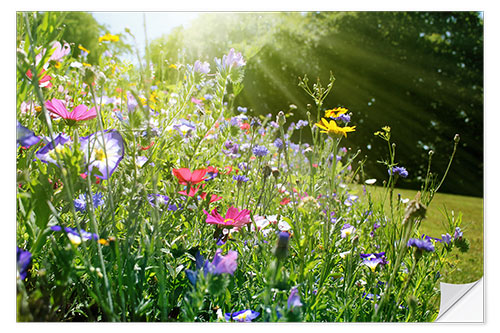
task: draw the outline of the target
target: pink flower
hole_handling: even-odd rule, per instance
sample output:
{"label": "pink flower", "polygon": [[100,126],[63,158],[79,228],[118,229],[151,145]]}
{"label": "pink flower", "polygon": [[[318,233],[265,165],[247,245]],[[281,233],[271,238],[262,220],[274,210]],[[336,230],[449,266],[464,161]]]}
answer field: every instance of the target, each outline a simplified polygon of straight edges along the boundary
{"label": "pink flower", "polygon": [[57,99],[53,99],[46,102],[46,106],[49,111],[59,116],[64,119],[76,121],[82,121],[92,119],[97,116],[95,108],[93,106],[90,110],[84,105],[78,105],[73,111],[69,112],[62,101]]}
{"label": "pink flower", "polygon": [[52,48],[54,51],[51,56],[49,60],[50,61],[54,61],[58,62],[65,56],[70,53],[71,49],[68,43],[65,43],[63,47],[60,42],[56,41],[52,46]]}
{"label": "pink flower", "polygon": [[206,223],[211,224],[215,224],[224,227],[232,228],[233,227],[239,228],[245,225],[250,222],[250,211],[245,209],[240,211],[234,207],[230,207],[226,214],[224,218],[217,212],[217,209],[213,209],[210,214],[204,210],[203,211],[207,216]]}

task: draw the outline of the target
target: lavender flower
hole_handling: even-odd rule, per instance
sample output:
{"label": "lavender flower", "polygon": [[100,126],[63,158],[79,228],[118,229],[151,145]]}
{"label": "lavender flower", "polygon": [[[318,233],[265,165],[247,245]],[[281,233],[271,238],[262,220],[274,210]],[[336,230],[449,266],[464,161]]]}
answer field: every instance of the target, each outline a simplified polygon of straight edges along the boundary
{"label": "lavender flower", "polygon": [[348,123],[349,123],[351,119],[349,115],[345,113],[343,114],[342,114],[337,117],[333,118],[334,120],[338,120],[343,122],[347,124]]}
{"label": "lavender flower", "polygon": [[447,233],[445,234],[447,235],[442,234],[444,235],[440,235],[442,236],[442,240],[445,244],[449,245],[451,243],[452,237],[452,236]]}
{"label": "lavender flower", "polygon": [[308,125],[308,121],[303,120],[299,120],[296,125],[295,128],[297,129],[301,129],[301,128],[306,126]]}
{"label": "lavender flower", "polygon": [[461,227],[456,227],[454,234],[454,240],[461,239],[462,239],[463,235],[463,233],[460,228]]}
{"label": "lavender flower", "polygon": [[202,73],[207,75],[210,70],[210,66],[208,62],[203,62],[203,64],[200,60],[196,60],[194,64],[194,71],[197,72]]}
{"label": "lavender flower", "polygon": [[234,48],[231,48],[228,54],[223,56],[222,60],[222,64],[219,59],[216,58],[215,61],[223,67],[221,68],[228,70],[232,68],[237,68],[245,65],[246,63],[243,58],[242,54],[240,52],[236,53],[235,52]]}
{"label": "lavender flower", "polygon": [[303,305],[300,300],[300,295],[299,295],[297,287],[293,287],[291,290],[289,297],[287,301],[287,307],[289,310],[294,308],[295,307],[300,307]]}
{"label": "lavender flower", "polygon": [[156,207],[156,203],[163,206],[168,205],[169,203],[170,198],[168,196],[159,194],[148,194],[147,199],[148,197],[148,202],[150,203],[152,207]]}
{"label": "lavender flower", "polygon": [[54,140],[36,152],[35,156],[45,163],[52,163],[57,165],[57,156],[56,152],[60,154],[64,151],[64,146],[70,139],[69,137],[63,134],[59,134]]}
{"label": "lavender flower", "polygon": [[278,138],[273,142],[275,143],[273,143],[275,147],[276,147],[280,150],[282,149],[284,144],[283,143],[282,139]]}
{"label": "lavender flower", "polygon": [[244,183],[242,182],[246,182],[250,179],[249,178],[243,175],[234,175],[233,178],[234,181],[235,179],[238,183],[239,184]]}
{"label": "lavender flower", "polygon": [[216,249],[216,253],[211,263],[209,260],[205,260],[203,256],[198,252],[196,254],[196,271],[188,269],[186,270],[186,274],[188,278],[193,285],[196,285],[198,275],[198,271],[202,270],[205,277],[209,274],[215,275],[219,275],[224,273],[228,273],[233,275],[237,267],[237,261],[238,253],[235,251],[229,250],[227,255],[221,256],[222,249]]}
{"label": "lavender flower", "polygon": [[357,229],[353,226],[347,223],[345,224],[344,224],[341,230],[341,238],[345,238],[350,235],[354,233],[356,230]]}
{"label": "lavender flower", "polygon": [[252,150],[255,156],[260,157],[266,156],[269,152],[267,148],[264,146],[260,146],[256,145]]}
{"label": "lavender flower", "polygon": [[245,113],[247,112],[247,107],[244,107],[238,106],[237,109],[238,112]]}

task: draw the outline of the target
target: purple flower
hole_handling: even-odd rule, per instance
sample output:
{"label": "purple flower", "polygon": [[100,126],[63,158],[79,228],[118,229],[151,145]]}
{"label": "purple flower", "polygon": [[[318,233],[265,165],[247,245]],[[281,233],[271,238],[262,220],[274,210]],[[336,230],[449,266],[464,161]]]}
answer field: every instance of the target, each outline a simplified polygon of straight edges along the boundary
{"label": "purple flower", "polygon": [[234,274],[237,267],[237,261],[238,253],[235,251],[229,250],[227,255],[221,256],[222,249],[216,249],[216,253],[211,263],[209,260],[205,260],[203,256],[198,252],[196,254],[196,271],[188,269],[186,270],[186,274],[188,278],[193,285],[196,285],[199,270],[203,270],[203,273],[206,278],[207,273],[215,275],[219,275],[225,273]]}
{"label": "purple flower", "polygon": [[274,141],[273,145],[274,143],[274,146],[281,150],[283,147],[283,143],[282,139],[278,138]]}
{"label": "purple flower", "polygon": [[342,114],[337,117],[333,118],[335,120],[339,120],[345,123],[349,123],[351,119],[350,116],[350,115],[343,113],[345,114]]}
{"label": "purple flower", "polygon": [[148,194],[148,201],[151,205],[152,207],[156,207],[156,203],[163,206],[164,205],[168,205],[169,201],[170,200],[168,196],[159,194]]}
{"label": "purple flower", "polygon": [[356,228],[355,227],[350,225],[351,224],[345,223],[347,224],[344,224],[341,230],[341,238],[345,238],[350,235],[354,233],[356,230]]}
{"label": "purple flower", "polygon": [[204,97],[206,100],[212,100],[213,98],[214,97],[210,94],[205,94]]}
{"label": "purple flower", "polygon": [[442,234],[444,235],[440,235],[442,236],[442,240],[445,244],[449,245],[451,243],[452,237],[452,236],[447,233],[445,234],[447,235]]}
{"label": "purple flower", "polygon": [[296,125],[296,127],[295,125],[296,129],[301,129],[301,128],[306,126],[308,125],[308,121],[303,120],[299,120]]}
{"label": "purple flower", "polygon": [[244,107],[238,106],[237,109],[238,112],[245,113],[247,112],[247,107]]}
{"label": "purple flower", "polygon": [[226,321],[230,321],[231,319],[235,321],[242,322],[250,322],[254,319],[258,317],[261,313],[248,309],[247,310],[243,310],[232,313],[225,313],[225,317]]}
{"label": "purple flower", "polygon": [[210,66],[208,62],[201,62],[200,60],[196,60],[194,64],[194,71],[197,72],[202,73],[207,75],[210,70]]}
{"label": "purple flower", "polygon": [[265,146],[260,146],[256,145],[252,150],[255,156],[260,157],[266,156],[267,155],[269,151],[268,150]]}
{"label": "purple flower", "polygon": [[238,184],[241,184],[242,182],[246,182],[250,179],[249,178],[243,175],[234,175],[232,178],[238,182]]}
{"label": "purple flower", "polygon": [[288,254],[288,249],[290,234],[287,232],[283,231],[279,233],[278,238],[277,244],[275,250],[275,256],[279,259],[285,259]]}
{"label": "purple flower", "polygon": [[238,164],[238,168],[242,170],[248,169],[248,164],[245,162],[241,162],[239,163]]}
{"label": "purple flower", "polygon": [[71,139],[63,134],[59,134],[54,140],[42,148],[37,151],[36,156],[38,158],[45,163],[52,163],[57,165],[57,157],[56,152],[60,154],[63,152],[64,146]]}
{"label": "purple flower", "polygon": [[34,135],[34,132],[23,126],[18,122],[17,123],[17,144],[27,148],[38,143],[40,140],[39,136]]}
{"label": "purple flower", "polygon": [[86,137],[80,138],[81,148],[84,154],[84,159],[87,165],[86,169],[90,171],[97,169],[98,171],[97,177],[103,179],[108,179],[115,170],[122,159],[124,155],[124,146],[123,139],[119,132],[115,130],[108,130],[92,134]]}
{"label": "purple flower", "polygon": [[434,250],[434,246],[430,240],[426,239],[420,239],[412,238],[408,241],[407,246],[409,247],[413,246],[420,250],[423,250],[429,252],[433,252]]}
{"label": "purple flower", "polygon": [[454,234],[454,240],[461,239],[462,239],[463,235],[463,233],[460,228],[461,227],[456,227]]}
{"label": "purple flower", "polygon": [[300,300],[300,295],[299,295],[297,287],[293,287],[291,290],[289,297],[287,301],[287,307],[289,310],[294,308],[295,307],[300,307],[303,305]]}
{"label": "purple flower", "polygon": [[31,258],[32,256],[30,252],[29,251],[25,251],[17,247],[16,258],[17,274],[17,278],[21,280],[25,279],[27,275],[28,268],[31,262]]}
{"label": "purple flower", "polygon": [[368,267],[374,272],[376,268],[379,264],[382,265],[388,264],[387,263],[385,255],[385,252],[381,252],[379,253],[360,254],[360,257],[365,260],[363,260],[362,264],[366,265]]}
{"label": "purple flower", "polygon": [[[85,212],[87,207],[85,206],[87,205],[86,198],[84,194],[80,194],[77,199],[74,200],[74,206],[76,210],[81,212]],[[93,207],[96,208],[104,204],[103,196],[102,193],[98,192],[92,196]]]}
{"label": "purple flower", "polygon": [[221,63],[219,59],[215,58],[216,63],[220,65],[223,69],[228,70],[229,70],[234,67],[235,68],[243,66],[246,64],[241,53],[240,52],[236,53],[235,52],[234,48],[231,48],[228,54],[223,56],[222,61]]}
{"label": "purple flower", "polygon": [[81,244],[83,239],[83,241],[90,240],[98,240],[99,238],[98,234],[88,232],[82,229],[81,228],[79,233],[78,230],[74,228],[66,227],[63,229],[61,226],[57,225],[56,226],[52,226],[50,229],[53,231],[59,232],[63,231],[66,233],[72,244],[77,245]]}
{"label": "purple flower", "polygon": [[391,174],[391,170],[388,170],[389,175],[394,174],[401,176],[403,178],[409,177],[408,176],[408,171],[403,167],[393,167],[392,172]]}

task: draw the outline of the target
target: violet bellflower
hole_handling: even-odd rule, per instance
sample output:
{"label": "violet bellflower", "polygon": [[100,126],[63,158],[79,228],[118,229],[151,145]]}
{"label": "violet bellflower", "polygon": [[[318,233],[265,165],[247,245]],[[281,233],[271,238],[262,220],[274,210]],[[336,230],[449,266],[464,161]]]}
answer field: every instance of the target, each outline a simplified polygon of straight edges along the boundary
{"label": "violet bellflower", "polygon": [[250,322],[258,317],[260,314],[259,312],[248,309],[244,310],[243,310],[231,313],[225,313],[225,320],[229,322],[229,321],[233,320],[239,322]]}
{"label": "violet bellflower", "polygon": [[218,275],[226,273],[233,275],[237,268],[237,262],[238,252],[236,251],[229,250],[227,254],[224,256],[221,255],[222,249],[217,249],[214,257],[212,261],[206,260],[204,258],[198,251],[196,257],[196,271],[191,270],[187,269],[186,274],[188,278],[193,285],[196,285],[197,280],[199,271],[202,270],[204,275],[206,278],[207,274]]}
{"label": "violet bellflower", "polygon": [[60,134],[54,138],[54,140],[36,152],[35,156],[43,162],[46,163],[52,163],[57,165],[57,154],[62,154],[64,147],[70,140],[70,138],[64,134]]}
{"label": "violet bellflower", "polygon": [[86,137],[80,138],[81,149],[84,154],[84,159],[86,162],[86,168],[88,171],[97,170],[98,172],[97,177],[103,179],[108,179],[118,166],[119,162],[123,159],[124,153],[124,146],[123,139],[119,132],[113,129],[95,133]]}
{"label": "violet bellflower", "polygon": [[[221,65],[224,69],[228,70],[232,68],[237,68],[245,65],[246,63],[243,58],[241,52],[235,53],[235,52],[234,48],[231,48],[228,54],[223,56]],[[219,59],[215,59],[217,60],[215,61],[219,63]]]}
{"label": "violet bellflower", "polygon": [[16,130],[17,140],[17,144],[23,147],[27,148],[38,143],[40,141],[40,137],[36,136],[34,132],[23,126],[18,121],[17,124]]}
{"label": "violet bellflower", "polygon": [[23,280],[26,278],[28,269],[31,262],[32,255],[29,251],[25,251],[17,247],[16,258],[17,275],[17,279]]}
{"label": "violet bellflower", "polygon": [[289,297],[287,301],[287,306],[288,310],[290,310],[296,307],[300,307],[303,305],[300,300],[300,295],[299,295],[297,287],[293,287],[291,290]]}

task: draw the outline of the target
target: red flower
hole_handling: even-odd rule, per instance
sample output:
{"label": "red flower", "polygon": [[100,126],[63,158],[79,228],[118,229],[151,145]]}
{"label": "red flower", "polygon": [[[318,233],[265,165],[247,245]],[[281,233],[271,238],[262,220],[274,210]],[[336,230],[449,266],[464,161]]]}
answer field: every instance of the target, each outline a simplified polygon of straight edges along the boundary
{"label": "red flower", "polygon": [[284,206],[285,205],[289,203],[290,201],[291,200],[287,197],[286,197],[282,199],[279,204]]}
{"label": "red flower", "polygon": [[178,169],[172,169],[172,172],[175,177],[179,180],[179,184],[185,185],[192,184],[197,184],[203,181],[204,181],[204,177],[207,173],[207,169],[201,169],[195,170],[192,172],[187,168],[182,168]]}
{"label": "red flower", "polygon": [[[221,197],[220,197],[214,194],[212,194],[210,199],[209,202],[210,203],[221,200],[223,198]],[[204,200],[205,200],[207,195],[207,194],[208,193],[204,192],[199,196]]]}
{"label": "red flower", "polygon": [[230,227],[230,228],[234,227],[238,228],[243,226],[248,223],[250,223],[250,211],[245,209],[240,211],[234,207],[230,207],[227,212],[225,217],[222,217],[215,208],[210,214],[207,211],[203,210],[207,216],[206,223],[211,224],[215,224],[224,227]]}
{"label": "red flower", "polygon": [[139,143],[138,146],[139,148],[144,151],[149,149],[156,143],[153,141],[150,143],[151,144],[145,147],[142,147]]}
{"label": "red flower", "polygon": [[[200,188],[202,186],[200,185],[196,187],[190,187],[189,192],[188,194],[187,191],[187,190],[177,192],[180,194],[191,197],[194,197]],[[203,197],[203,194],[202,195]]]}
{"label": "red flower", "polygon": [[240,125],[240,129],[243,130],[249,130],[250,128],[250,124],[248,123],[242,123],[244,124]]}

